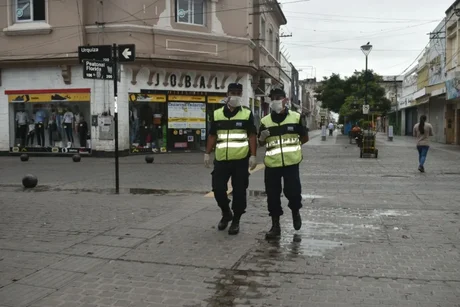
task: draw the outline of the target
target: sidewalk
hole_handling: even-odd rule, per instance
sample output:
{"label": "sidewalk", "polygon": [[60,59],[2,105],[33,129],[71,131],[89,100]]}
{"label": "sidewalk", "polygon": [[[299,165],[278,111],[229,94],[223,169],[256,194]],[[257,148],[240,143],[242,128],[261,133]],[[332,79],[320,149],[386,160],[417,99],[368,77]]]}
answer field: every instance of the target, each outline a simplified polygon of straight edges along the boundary
{"label": "sidewalk", "polygon": [[[416,147],[416,138],[409,136],[394,136],[393,141],[389,141],[387,135],[384,133],[377,133],[377,141],[384,144],[388,146]],[[460,155],[460,145],[452,145],[439,143],[435,142],[430,142],[430,150],[438,150]]]}

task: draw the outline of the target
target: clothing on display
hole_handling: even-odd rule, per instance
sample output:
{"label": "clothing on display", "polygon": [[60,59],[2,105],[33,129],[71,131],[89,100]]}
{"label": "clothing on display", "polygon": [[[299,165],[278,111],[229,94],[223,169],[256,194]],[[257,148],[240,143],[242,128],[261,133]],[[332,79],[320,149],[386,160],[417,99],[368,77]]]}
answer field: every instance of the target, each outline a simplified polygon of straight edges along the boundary
{"label": "clothing on display", "polygon": [[32,120],[32,123],[28,125],[29,127],[29,132],[28,132],[25,145],[29,145],[29,141],[30,141],[30,145],[32,146],[34,142],[35,130],[35,125]]}
{"label": "clothing on display", "polygon": [[42,147],[45,146],[45,130],[44,123],[41,121],[35,124],[35,132],[37,136],[37,144]]}
{"label": "clothing on display", "polygon": [[63,116],[63,122],[65,133],[66,131],[67,142],[73,143],[74,142],[73,133],[73,124],[74,118],[75,118],[73,113],[69,111],[67,111]]}
{"label": "clothing on display", "polygon": [[21,110],[16,113],[16,118],[15,118],[17,125],[17,129],[16,138],[21,140],[21,144],[24,145],[26,141],[27,133],[27,129],[28,115],[25,111]]}
{"label": "clothing on display", "polygon": [[86,121],[82,117],[78,125],[78,130],[80,145],[82,147],[86,147],[86,144],[88,132],[88,125]]}

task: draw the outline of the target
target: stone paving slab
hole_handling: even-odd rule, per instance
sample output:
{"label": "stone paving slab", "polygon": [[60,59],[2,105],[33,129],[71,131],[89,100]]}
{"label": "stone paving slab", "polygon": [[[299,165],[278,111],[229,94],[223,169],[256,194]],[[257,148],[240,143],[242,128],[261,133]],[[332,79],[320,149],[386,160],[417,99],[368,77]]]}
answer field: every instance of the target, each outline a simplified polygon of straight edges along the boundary
{"label": "stone paving slab", "polygon": [[17,284],[13,284],[0,289],[0,301],[4,304],[9,307],[20,307],[27,306],[31,303],[44,297],[54,292],[55,290],[47,288],[32,286]]}
{"label": "stone paving slab", "polygon": [[59,270],[64,270],[68,271],[75,272],[85,273],[96,267],[106,264],[107,260],[97,259],[86,257],[74,256],[70,256],[50,266],[49,268]]}
{"label": "stone paving slab", "polygon": [[78,273],[60,270],[50,269],[43,269],[39,271],[20,280],[18,284],[26,285],[45,288],[58,289],[62,287],[69,282],[82,276],[82,273]]}

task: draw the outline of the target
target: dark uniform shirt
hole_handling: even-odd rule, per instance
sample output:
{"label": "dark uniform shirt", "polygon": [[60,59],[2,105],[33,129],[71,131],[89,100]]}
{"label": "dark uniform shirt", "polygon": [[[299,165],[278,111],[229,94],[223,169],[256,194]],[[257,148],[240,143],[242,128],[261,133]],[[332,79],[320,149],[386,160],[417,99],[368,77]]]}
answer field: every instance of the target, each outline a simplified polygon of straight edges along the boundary
{"label": "dark uniform shirt", "polygon": [[[247,132],[248,136],[252,134],[257,134],[257,130],[255,126],[253,113],[251,112],[250,116],[248,120],[249,122],[247,126]],[[239,107],[232,111],[226,106],[224,106],[224,116],[228,118],[232,118],[233,117],[240,111],[242,107]],[[218,128],[213,118],[210,125],[209,135],[217,135],[217,132]]]}
{"label": "dark uniform shirt", "polygon": [[[275,112],[272,112],[271,115],[272,121],[279,124],[285,120],[288,114],[288,112],[281,113],[279,114]],[[303,121],[301,116],[299,122],[299,127],[298,131],[297,131],[300,137],[307,136],[308,134],[308,128],[307,128],[303,125]],[[260,137],[260,135],[261,131],[266,130],[266,127],[262,124],[261,124],[258,137]]]}

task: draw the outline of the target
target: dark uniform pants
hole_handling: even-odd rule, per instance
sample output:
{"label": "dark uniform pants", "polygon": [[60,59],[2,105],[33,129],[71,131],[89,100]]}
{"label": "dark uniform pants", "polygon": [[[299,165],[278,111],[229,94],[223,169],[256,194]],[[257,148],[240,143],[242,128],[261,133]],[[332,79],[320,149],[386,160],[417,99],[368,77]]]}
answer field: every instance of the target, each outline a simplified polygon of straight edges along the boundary
{"label": "dark uniform pants", "polygon": [[270,216],[279,216],[283,215],[283,210],[281,204],[281,199],[282,185],[281,180],[284,179],[284,194],[289,202],[288,207],[294,211],[299,210],[302,206],[301,185],[299,171],[299,164],[290,166],[274,168],[265,167],[265,188],[267,196],[268,210]]}
{"label": "dark uniform pants", "polygon": [[248,169],[249,165],[249,159],[241,159],[243,160],[227,161],[214,161],[214,169],[212,173],[212,187],[216,201],[219,207],[224,210],[228,210],[230,201],[227,195],[228,185],[229,178],[231,178],[232,192],[233,197],[232,208],[234,215],[240,215],[244,214],[247,206],[247,196],[246,192],[249,184],[249,173]]}

